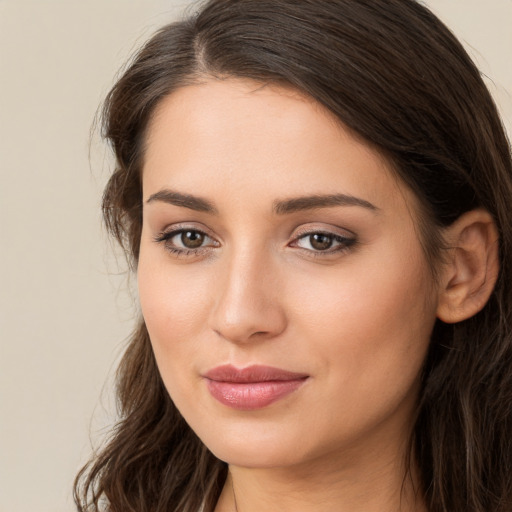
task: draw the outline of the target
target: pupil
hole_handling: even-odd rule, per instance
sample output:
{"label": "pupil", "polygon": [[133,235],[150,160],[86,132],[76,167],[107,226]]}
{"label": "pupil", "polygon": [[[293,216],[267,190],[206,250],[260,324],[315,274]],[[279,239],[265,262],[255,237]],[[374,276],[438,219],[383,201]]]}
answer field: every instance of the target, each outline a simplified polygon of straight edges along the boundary
{"label": "pupil", "polygon": [[194,231],[186,231],[181,234],[181,240],[184,246],[191,249],[197,248],[201,246],[204,240],[204,234]]}
{"label": "pupil", "polygon": [[318,250],[325,250],[331,247],[333,241],[331,236],[323,234],[318,233],[310,236],[310,242],[312,247]]}

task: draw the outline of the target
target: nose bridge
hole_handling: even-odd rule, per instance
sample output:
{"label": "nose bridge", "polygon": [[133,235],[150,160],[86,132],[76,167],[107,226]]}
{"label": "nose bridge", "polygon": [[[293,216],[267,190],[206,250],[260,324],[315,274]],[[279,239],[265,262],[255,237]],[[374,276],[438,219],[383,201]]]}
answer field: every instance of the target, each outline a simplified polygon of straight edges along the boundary
{"label": "nose bridge", "polygon": [[283,308],[277,292],[278,280],[276,264],[269,250],[264,247],[257,248],[253,245],[247,244],[231,250],[225,256],[217,277],[218,287],[218,293],[212,311],[211,325],[214,330],[225,339],[237,343],[247,341],[258,335],[259,338],[276,336],[284,329],[286,322]]}

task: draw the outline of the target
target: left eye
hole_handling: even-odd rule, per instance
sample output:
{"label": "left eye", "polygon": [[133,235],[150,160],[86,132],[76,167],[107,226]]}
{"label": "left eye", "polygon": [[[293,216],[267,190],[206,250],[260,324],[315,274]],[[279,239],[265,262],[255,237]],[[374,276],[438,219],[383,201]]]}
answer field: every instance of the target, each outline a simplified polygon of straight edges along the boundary
{"label": "left eye", "polygon": [[347,247],[352,244],[354,240],[330,233],[316,232],[314,233],[309,233],[298,238],[294,245],[307,250],[319,252],[339,249]]}

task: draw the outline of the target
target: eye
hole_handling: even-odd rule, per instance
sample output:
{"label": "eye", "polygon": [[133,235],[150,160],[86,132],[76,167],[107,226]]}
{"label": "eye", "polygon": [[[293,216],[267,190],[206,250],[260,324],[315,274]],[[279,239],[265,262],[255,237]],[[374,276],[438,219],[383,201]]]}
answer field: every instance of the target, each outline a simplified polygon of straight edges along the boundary
{"label": "eye", "polygon": [[331,248],[335,240],[333,235],[329,235],[324,233],[315,233],[302,237],[299,241],[306,245],[309,245],[309,247],[305,247],[298,242],[298,246],[301,246],[305,248],[316,250],[323,251],[327,250]]}
{"label": "eye", "polygon": [[203,233],[198,231],[192,230],[187,230],[175,235],[169,239],[175,246],[180,246],[184,248],[191,249],[196,249],[202,246],[204,242],[208,237]]}
{"label": "eye", "polygon": [[325,232],[318,231],[306,233],[296,238],[292,245],[293,246],[315,253],[323,253],[330,254],[340,252],[348,249],[348,248],[356,243],[356,238],[345,237],[337,234]]}
{"label": "eye", "polygon": [[197,254],[211,247],[217,247],[218,243],[204,232],[197,229],[187,228],[181,228],[170,231],[161,233],[154,239],[158,243],[164,243],[165,249],[174,254],[187,256],[188,255]]}

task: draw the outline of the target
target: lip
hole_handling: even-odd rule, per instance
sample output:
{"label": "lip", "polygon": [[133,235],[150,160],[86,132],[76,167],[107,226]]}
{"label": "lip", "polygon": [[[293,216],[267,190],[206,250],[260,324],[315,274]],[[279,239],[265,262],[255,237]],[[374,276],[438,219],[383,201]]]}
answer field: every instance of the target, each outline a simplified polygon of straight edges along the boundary
{"label": "lip", "polygon": [[253,410],[263,408],[293,392],[303,385],[309,376],[306,374],[293,372],[273,367],[258,365],[254,365],[241,369],[235,367],[231,365],[222,365],[211,370],[203,375],[209,391],[214,398],[224,405],[238,410]]}

